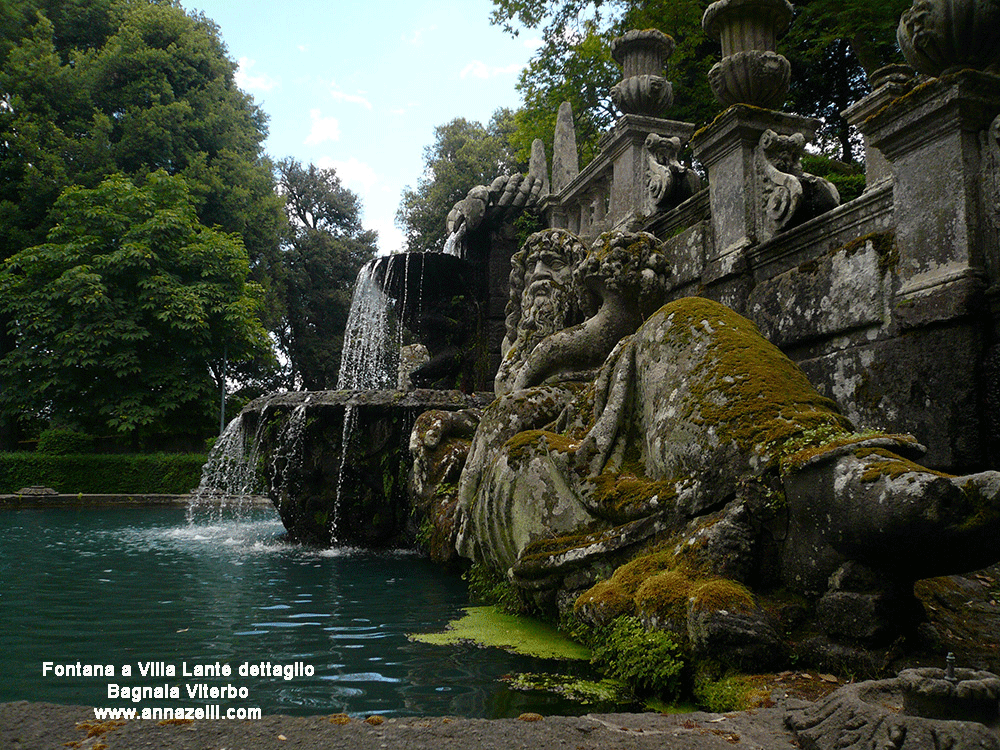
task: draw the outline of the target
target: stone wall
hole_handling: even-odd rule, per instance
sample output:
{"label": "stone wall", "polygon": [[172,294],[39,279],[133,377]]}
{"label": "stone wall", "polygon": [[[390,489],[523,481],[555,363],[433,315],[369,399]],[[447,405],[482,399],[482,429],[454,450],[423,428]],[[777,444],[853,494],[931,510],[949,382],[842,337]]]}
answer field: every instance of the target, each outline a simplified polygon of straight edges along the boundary
{"label": "stone wall", "polygon": [[[544,203],[549,224],[577,230],[587,240],[612,227],[650,231],[666,243],[673,264],[672,299],[697,294],[715,299],[753,320],[858,426],[914,434],[927,446],[926,465],[957,472],[1000,467],[996,284],[1000,266],[997,237],[1000,166],[1000,78],[986,73],[964,71],[935,79],[892,78],[845,114],[863,130],[869,162],[867,191],[849,203],[830,208],[830,190],[798,167],[798,157],[817,126],[814,120],[737,103],[692,136],[692,125],[625,114],[604,140],[605,151]],[[651,133],[691,140],[694,156],[707,172],[708,186],[691,196],[681,194],[671,203],[654,205],[648,200],[655,168],[647,139]],[[801,193],[799,207],[781,214],[784,185]],[[810,189],[816,197],[810,213]]]}

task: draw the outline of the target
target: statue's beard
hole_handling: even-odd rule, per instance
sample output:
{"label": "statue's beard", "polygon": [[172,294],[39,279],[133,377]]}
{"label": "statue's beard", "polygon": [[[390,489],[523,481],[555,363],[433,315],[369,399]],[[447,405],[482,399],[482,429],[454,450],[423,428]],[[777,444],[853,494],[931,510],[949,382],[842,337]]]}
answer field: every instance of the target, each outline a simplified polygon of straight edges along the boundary
{"label": "statue's beard", "polygon": [[508,388],[513,384],[532,351],[543,340],[566,327],[572,309],[571,296],[567,288],[548,279],[540,279],[526,288],[521,298],[522,308],[513,344],[501,364],[497,376],[498,390],[504,382]]}
{"label": "statue's beard", "polygon": [[569,297],[565,288],[547,279],[541,279],[528,287],[523,298],[522,317],[518,325],[517,345],[519,349],[526,356],[540,341],[556,332],[565,328],[570,306]]}

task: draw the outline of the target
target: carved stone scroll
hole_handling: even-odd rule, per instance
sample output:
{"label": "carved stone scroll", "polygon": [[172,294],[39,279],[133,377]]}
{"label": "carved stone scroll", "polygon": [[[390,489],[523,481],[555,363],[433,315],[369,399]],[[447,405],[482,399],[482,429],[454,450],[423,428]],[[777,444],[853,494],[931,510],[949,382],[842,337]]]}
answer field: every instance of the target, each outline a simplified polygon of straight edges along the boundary
{"label": "carved stone scroll", "polygon": [[646,212],[650,215],[676,206],[700,190],[702,183],[698,174],[680,162],[679,155],[683,147],[681,139],[677,137],[665,137],[650,132],[644,143],[647,161],[647,171],[646,182],[648,190]]}
{"label": "carved stone scroll", "polygon": [[801,161],[806,141],[800,132],[786,137],[768,129],[761,137],[756,153],[757,170],[761,194],[762,240],[768,239],[776,234],[821,214],[839,205],[840,199],[836,187],[826,179],[803,172]]}

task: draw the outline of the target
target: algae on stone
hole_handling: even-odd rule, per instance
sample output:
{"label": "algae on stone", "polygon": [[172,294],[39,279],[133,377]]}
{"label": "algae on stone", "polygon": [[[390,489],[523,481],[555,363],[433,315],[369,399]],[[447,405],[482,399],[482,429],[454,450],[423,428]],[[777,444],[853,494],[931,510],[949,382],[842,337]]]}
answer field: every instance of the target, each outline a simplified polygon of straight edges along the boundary
{"label": "algae on stone", "polygon": [[523,655],[541,658],[567,660],[589,660],[591,655],[589,649],[566,638],[556,628],[531,618],[507,614],[494,607],[468,607],[461,619],[451,622],[444,632],[424,634],[412,634],[408,636],[411,640],[434,645],[452,645],[458,643],[472,643],[485,647],[496,647]]}

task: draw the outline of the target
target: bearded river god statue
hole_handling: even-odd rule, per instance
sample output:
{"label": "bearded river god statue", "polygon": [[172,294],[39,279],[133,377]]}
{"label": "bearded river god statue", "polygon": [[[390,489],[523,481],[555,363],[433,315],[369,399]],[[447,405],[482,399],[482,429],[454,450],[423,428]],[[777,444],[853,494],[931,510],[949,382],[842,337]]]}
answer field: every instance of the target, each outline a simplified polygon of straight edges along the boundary
{"label": "bearded river god statue", "polygon": [[[951,477],[917,465],[922,448],[912,436],[859,432],[751,322],[712,300],[686,297],[661,306],[670,284],[667,263],[651,234],[604,234],[586,254],[570,233],[550,229],[531,238],[514,262],[506,357],[497,377],[497,398],[482,414],[426,412],[418,421],[410,442],[415,458],[415,485],[434,526],[439,558],[455,548],[464,557],[504,572],[530,602],[542,609],[568,611],[597,626],[625,613],[687,637],[693,650],[747,670],[775,665],[782,659],[783,641],[777,634],[808,621],[810,637],[836,649],[879,647],[914,629],[921,613],[912,592],[914,580],[976,569],[1000,560],[1000,472]],[[769,604],[769,596],[801,603],[796,609]],[[537,318],[548,310],[547,330]]]}

